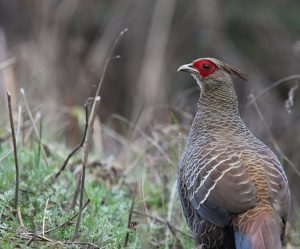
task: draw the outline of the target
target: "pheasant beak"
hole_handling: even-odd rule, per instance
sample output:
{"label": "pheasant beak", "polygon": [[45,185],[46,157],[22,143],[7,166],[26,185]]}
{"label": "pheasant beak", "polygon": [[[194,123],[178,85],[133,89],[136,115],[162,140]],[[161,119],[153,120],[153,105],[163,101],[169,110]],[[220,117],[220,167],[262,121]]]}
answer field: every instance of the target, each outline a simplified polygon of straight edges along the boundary
{"label": "pheasant beak", "polygon": [[188,64],[186,64],[179,67],[177,71],[178,72],[187,72],[193,74],[197,73],[199,72],[195,69],[193,67],[192,63]]}

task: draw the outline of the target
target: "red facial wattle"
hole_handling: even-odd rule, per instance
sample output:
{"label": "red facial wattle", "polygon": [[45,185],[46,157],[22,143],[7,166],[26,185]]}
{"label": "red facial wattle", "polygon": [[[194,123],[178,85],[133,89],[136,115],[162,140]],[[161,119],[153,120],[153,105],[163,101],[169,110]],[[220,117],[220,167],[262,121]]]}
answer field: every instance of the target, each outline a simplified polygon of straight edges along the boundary
{"label": "red facial wattle", "polygon": [[203,59],[199,59],[201,60],[196,60],[192,63],[194,68],[199,72],[202,77],[206,77],[214,73],[218,67],[216,64],[209,60]]}

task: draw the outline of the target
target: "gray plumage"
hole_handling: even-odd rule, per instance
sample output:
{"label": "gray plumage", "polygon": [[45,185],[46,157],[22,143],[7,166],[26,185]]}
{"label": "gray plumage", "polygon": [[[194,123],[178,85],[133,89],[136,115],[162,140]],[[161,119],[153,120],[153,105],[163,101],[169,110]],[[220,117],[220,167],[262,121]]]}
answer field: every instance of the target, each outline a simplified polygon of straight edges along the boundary
{"label": "gray plumage", "polygon": [[[281,233],[284,233],[284,227],[288,214],[290,203],[290,196],[287,178],[279,161],[273,152],[250,132],[243,122],[238,111],[238,103],[231,78],[232,74],[244,78],[246,77],[240,70],[212,58],[197,59],[201,65],[201,60],[211,62],[217,67],[212,74],[206,75],[204,69],[195,67],[191,64],[179,68],[180,71],[187,71],[196,79],[201,89],[197,112],[191,127],[181,159],[178,170],[178,189],[185,217],[197,244],[205,248],[235,248],[235,242],[238,248],[244,248],[238,246],[241,238],[246,238],[241,246],[248,244],[254,249],[263,249],[255,246],[253,241],[259,229],[265,230],[258,220],[272,221],[269,228],[275,235],[271,246],[277,243],[277,247],[262,247],[266,248],[282,248],[280,240]],[[261,243],[265,243],[265,237]]]}

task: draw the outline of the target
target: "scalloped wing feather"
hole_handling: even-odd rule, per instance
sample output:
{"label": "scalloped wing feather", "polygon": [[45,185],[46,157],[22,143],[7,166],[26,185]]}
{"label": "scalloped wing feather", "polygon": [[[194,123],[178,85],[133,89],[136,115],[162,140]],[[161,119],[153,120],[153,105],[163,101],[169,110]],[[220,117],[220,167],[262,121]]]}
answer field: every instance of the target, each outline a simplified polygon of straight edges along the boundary
{"label": "scalloped wing feather", "polygon": [[188,195],[193,207],[200,216],[204,217],[209,221],[216,225],[223,227],[227,225],[230,219],[230,214],[234,213],[238,213],[252,207],[256,204],[255,195],[255,188],[245,168],[240,162],[238,157],[228,154],[225,152],[215,155],[211,150],[208,154],[204,148],[196,153],[192,153],[192,158],[188,158],[187,160],[190,167],[185,171],[185,178],[187,182]]}

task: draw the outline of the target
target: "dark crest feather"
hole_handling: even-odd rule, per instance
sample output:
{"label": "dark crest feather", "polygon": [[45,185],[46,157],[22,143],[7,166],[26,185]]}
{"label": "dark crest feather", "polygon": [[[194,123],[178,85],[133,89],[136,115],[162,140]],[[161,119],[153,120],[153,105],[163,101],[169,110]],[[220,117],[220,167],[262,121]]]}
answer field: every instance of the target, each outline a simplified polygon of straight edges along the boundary
{"label": "dark crest feather", "polygon": [[248,78],[247,74],[246,74],[239,69],[231,65],[224,63],[223,65],[223,69],[227,71],[230,75],[231,74],[238,76],[238,77],[247,81],[248,79]]}

